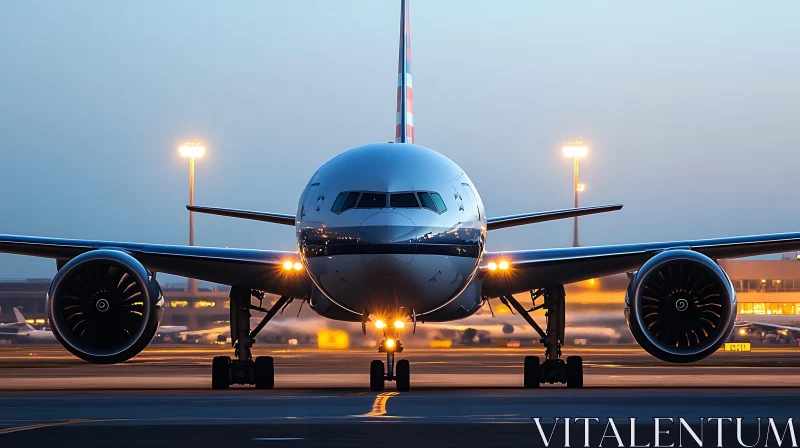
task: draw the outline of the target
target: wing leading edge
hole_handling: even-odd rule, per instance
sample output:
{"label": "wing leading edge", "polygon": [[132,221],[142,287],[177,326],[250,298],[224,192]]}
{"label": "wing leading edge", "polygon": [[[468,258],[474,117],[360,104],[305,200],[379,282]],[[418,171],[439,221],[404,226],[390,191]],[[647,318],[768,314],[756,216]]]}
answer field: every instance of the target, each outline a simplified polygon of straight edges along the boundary
{"label": "wing leading edge", "polygon": [[109,249],[127,252],[151,271],[177,275],[228,285],[243,285],[275,294],[299,298],[310,295],[310,280],[305,272],[286,272],[282,265],[287,261],[300,261],[297,252],[163,245],[50,238],[9,235],[0,235],[0,253],[7,253],[63,260],[69,260],[82,253],[97,249]]}
{"label": "wing leading edge", "polygon": [[233,209],[220,208],[186,205],[187,210],[194,212],[246,219],[292,226],[295,226],[295,216],[293,215],[275,213]]}
{"label": "wing leading edge", "polygon": [[[800,250],[800,233],[773,234],[700,240],[606,246],[499,252],[487,252],[482,260],[481,273],[484,294],[490,297],[508,295],[557,284],[566,284],[603,276],[637,270],[649,259],[660,252],[672,249],[686,249],[696,251],[714,259],[743,257]],[[488,262],[507,261],[511,267],[506,271],[488,271]]]}
{"label": "wing leading edge", "polygon": [[490,218],[487,219],[487,230],[493,230],[516,226],[575,217],[620,210],[624,206],[621,204],[611,205],[588,207],[549,211]]}

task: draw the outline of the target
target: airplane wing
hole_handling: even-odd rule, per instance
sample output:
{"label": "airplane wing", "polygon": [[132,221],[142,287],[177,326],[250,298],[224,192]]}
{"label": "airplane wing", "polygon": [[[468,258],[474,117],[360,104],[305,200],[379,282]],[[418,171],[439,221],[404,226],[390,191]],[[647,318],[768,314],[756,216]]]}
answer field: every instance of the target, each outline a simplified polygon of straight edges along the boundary
{"label": "airplane wing", "polygon": [[182,276],[228,285],[243,285],[274,294],[300,298],[310,295],[310,281],[305,271],[288,274],[283,270],[283,265],[286,261],[299,262],[299,254],[295,252],[163,245],[49,238],[9,235],[0,235],[0,253],[7,253],[55,259],[63,262],[83,253],[97,249],[113,249],[126,252],[135,258],[151,271]]}
{"label": "airplane wing", "polygon": [[[498,252],[487,252],[482,260],[479,274],[483,281],[483,292],[488,298],[523,292],[552,285],[572,283],[598,277],[637,270],[649,259],[660,252],[671,249],[686,249],[696,251],[714,259],[743,257],[800,250],[800,233],[777,234],[684,241],[623,245]],[[488,268],[490,262],[498,263],[505,260],[509,265],[508,271],[493,271]]]}
{"label": "airplane wing", "polygon": [[624,205],[616,204],[617,205],[597,206],[550,211],[489,218],[487,220],[487,230],[493,230],[516,226],[575,217],[621,210]]}
{"label": "airplane wing", "polygon": [[220,208],[186,205],[187,210],[194,212],[210,214],[231,217],[275,223],[284,225],[295,226],[295,215],[293,215],[265,212]]}
{"label": "airplane wing", "polygon": [[22,322],[18,322],[6,323],[0,324],[0,340],[9,341],[18,341],[22,337],[28,334],[32,328],[23,319]]}

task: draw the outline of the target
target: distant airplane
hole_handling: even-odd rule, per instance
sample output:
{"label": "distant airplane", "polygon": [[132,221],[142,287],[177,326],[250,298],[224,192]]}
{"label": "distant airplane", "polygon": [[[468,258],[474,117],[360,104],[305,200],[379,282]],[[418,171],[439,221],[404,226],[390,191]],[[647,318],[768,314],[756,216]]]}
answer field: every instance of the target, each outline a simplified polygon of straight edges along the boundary
{"label": "distant airplane", "polygon": [[179,339],[181,335],[187,332],[188,328],[185,326],[159,326],[155,336],[155,340],[162,340],[160,341],[170,340],[174,342]]}
{"label": "distant airplane", "polygon": [[[654,357],[671,362],[686,363],[701,360],[716,351],[729,337],[736,318],[736,300],[731,281],[715,260],[800,250],[800,233],[624,245],[509,251],[486,251],[486,234],[503,228],[619,210],[621,205],[589,207],[488,218],[475,184],[455,162],[432,150],[415,144],[408,2],[401,0],[395,142],[362,145],[339,154],[320,167],[301,194],[295,214],[287,214],[190,206],[191,211],[275,223],[296,228],[297,251],[279,251],[197,247],[0,235],[0,252],[52,258],[59,268],[49,290],[47,308],[56,337],[72,354],[95,363],[118,363],[137,355],[157,332],[163,301],[155,273],[173,274],[232,286],[230,294],[230,324],[236,359],[217,357],[212,361],[212,388],[227,388],[234,383],[266,388],[274,387],[273,357],[252,357],[251,348],[259,331],[291,300],[307,301],[310,308],[328,319],[360,322],[364,331],[370,321],[384,334],[378,349],[388,361],[374,360],[370,366],[370,390],[384,390],[385,380],[396,381],[397,391],[410,390],[410,366],[408,360],[395,361],[395,354],[404,352],[399,336],[419,323],[452,321],[472,315],[490,300],[498,299],[513,308],[536,330],[545,348],[544,364],[536,355],[524,358],[524,387],[538,387],[542,383],[566,383],[569,388],[584,385],[581,357],[562,358],[565,334],[565,284],[635,270],[625,300],[630,329],[637,342]],[[529,315],[536,310],[547,311],[547,325],[542,329]],[[528,310],[513,295],[530,292],[535,305]],[[250,312],[267,312],[255,329],[250,329]],[[260,304],[267,293],[281,297],[265,309]],[[680,182],[680,172],[671,177],[653,180],[658,183]],[[267,194],[287,194],[277,184]]]}
{"label": "distant airplane", "polygon": [[742,320],[740,319],[736,321],[734,330],[731,335],[730,340],[748,340],[756,337],[762,340],[792,344],[796,344],[800,343],[800,328],[796,323],[793,325],[786,325],[774,322],[770,322],[762,316],[758,321]]}
{"label": "distant airplane", "polygon": [[16,318],[16,322],[3,324],[0,324],[0,340],[9,340],[15,343],[46,343],[57,342],[53,332],[48,329],[36,329],[27,322],[19,308],[15,307],[14,312]]}
{"label": "distant airplane", "polygon": [[[29,324],[27,322],[19,308],[15,306],[14,311],[16,322],[10,323],[0,324],[0,340],[9,340],[15,343],[58,342],[52,330],[48,327],[41,329],[37,329]],[[187,327],[183,326],[159,326],[155,338],[159,339],[167,337],[177,338],[183,333],[187,331]]]}

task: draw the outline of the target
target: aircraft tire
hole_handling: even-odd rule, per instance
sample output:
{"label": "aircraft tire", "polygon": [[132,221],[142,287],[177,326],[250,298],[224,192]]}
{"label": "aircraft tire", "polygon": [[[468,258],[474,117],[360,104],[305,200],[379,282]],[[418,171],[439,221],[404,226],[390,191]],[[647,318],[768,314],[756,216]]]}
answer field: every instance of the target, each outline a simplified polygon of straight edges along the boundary
{"label": "aircraft tire", "polygon": [[226,356],[218,356],[213,358],[212,365],[212,389],[228,389],[230,385],[230,357]]}
{"label": "aircraft tire", "polygon": [[579,388],[583,387],[583,377],[582,358],[579,356],[572,356],[567,358],[566,363],[566,382],[568,388]]}
{"label": "aircraft tire", "polygon": [[274,359],[270,356],[260,356],[255,359],[254,366],[254,371],[255,389],[270,389],[274,388]]}
{"label": "aircraft tire", "polygon": [[406,392],[410,391],[410,364],[408,360],[399,360],[396,365],[396,388],[398,392]]}
{"label": "aircraft tire", "polygon": [[379,392],[384,390],[384,382],[385,380],[384,365],[383,361],[377,360],[373,360],[370,365],[370,390],[374,392]]}
{"label": "aircraft tire", "polygon": [[542,369],[539,358],[536,356],[526,356],[524,362],[524,388],[539,388],[541,383],[542,373]]}

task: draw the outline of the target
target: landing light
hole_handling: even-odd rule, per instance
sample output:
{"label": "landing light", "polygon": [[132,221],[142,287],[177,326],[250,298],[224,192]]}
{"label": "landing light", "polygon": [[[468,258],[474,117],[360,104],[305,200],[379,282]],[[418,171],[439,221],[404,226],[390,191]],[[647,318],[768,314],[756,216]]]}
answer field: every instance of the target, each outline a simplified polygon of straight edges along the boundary
{"label": "landing light", "polygon": [[394,323],[394,327],[398,329],[400,329],[404,328],[404,322],[399,320],[396,320]]}
{"label": "landing light", "polygon": [[293,264],[292,261],[285,261],[283,264],[283,268],[286,270],[290,270],[293,268]]}
{"label": "landing light", "polygon": [[386,323],[384,321],[379,319],[375,323],[376,328],[381,329],[385,328],[386,327]]}
{"label": "landing light", "polygon": [[298,262],[295,262],[293,266],[294,270],[299,271],[302,269],[302,264]]}
{"label": "landing light", "polygon": [[385,343],[386,347],[389,348],[393,348],[395,345],[395,340],[393,339],[387,339]]}
{"label": "landing light", "polygon": [[498,263],[494,262],[488,262],[487,267],[490,271],[494,271],[498,269],[503,270],[508,270],[510,266],[509,262],[505,260],[503,260]]}

